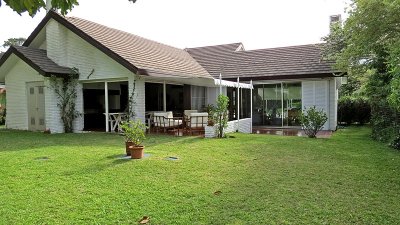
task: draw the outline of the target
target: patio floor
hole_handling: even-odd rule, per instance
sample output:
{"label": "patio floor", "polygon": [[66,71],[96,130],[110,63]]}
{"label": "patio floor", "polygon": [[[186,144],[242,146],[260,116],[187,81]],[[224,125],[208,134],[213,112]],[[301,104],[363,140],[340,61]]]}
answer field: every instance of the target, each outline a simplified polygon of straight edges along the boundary
{"label": "patio floor", "polygon": [[[279,135],[284,136],[305,136],[307,135],[303,131],[299,129],[287,128],[274,128],[263,126],[253,126],[253,128],[252,133],[259,134]],[[317,138],[330,138],[332,134],[332,131],[321,131],[317,133]]]}

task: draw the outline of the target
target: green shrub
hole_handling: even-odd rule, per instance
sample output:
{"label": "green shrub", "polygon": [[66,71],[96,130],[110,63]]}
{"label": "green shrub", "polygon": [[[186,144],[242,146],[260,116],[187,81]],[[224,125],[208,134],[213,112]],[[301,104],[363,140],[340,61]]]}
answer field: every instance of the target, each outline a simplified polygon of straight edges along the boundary
{"label": "green shrub", "polygon": [[300,121],[302,128],[307,136],[311,138],[315,138],[317,134],[322,128],[323,126],[326,122],[328,118],[326,114],[323,110],[317,110],[315,106],[314,106],[307,109],[306,108],[304,113],[303,111],[300,116]]}
{"label": "green shrub", "polygon": [[217,133],[217,137],[220,138],[224,137],[224,129],[227,128],[228,118],[228,109],[229,99],[227,96],[220,94],[217,99],[217,104],[214,110],[213,116],[217,126],[216,125]]}
{"label": "green shrub", "polygon": [[390,144],[391,147],[395,149],[400,150],[400,134],[398,134],[392,141]]}
{"label": "green shrub", "polygon": [[338,104],[338,122],[343,122],[349,125],[353,123],[355,123],[364,124],[369,122],[371,117],[371,106],[369,102],[366,98],[362,97],[356,97],[344,96],[339,99]]}
{"label": "green shrub", "polygon": [[351,97],[349,96],[345,96],[341,98],[340,98],[338,102],[338,122],[343,122],[349,125],[350,124],[353,122],[354,113],[353,108],[353,102]]}
{"label": "green shrub", "polygon": [[5,124],[6,116],[6,109],[4,108],[0,108],[0,125],[4,125]]}
{"label": "green shrub", "polygon": [[138,119],[134,121],[126,121],[122,123],[121,127],[124,133],[125,141],[127,142],[131,142],[136,146],[140,146],[141,143],[146,139],[145,132],[147,127],[146,126],[141,120]]}

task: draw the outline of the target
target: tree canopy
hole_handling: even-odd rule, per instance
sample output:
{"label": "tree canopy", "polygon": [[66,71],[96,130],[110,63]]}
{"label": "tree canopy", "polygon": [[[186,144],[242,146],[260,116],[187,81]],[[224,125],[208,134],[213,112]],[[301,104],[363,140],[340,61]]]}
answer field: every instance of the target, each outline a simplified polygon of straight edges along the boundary
{"label": "tree canopy", "polygon": [[[44,9],[46,8],[46,4],[45,0],[0,0],[0,6],[3,6],[2,2],[3,2],[19,14],[23,13],[24,12],[28,12],[30,16],[34,16],[40,9]],[[78,0],[51,0],[51,4],[53,9],[58,9],[63,16],[73,9],[73,7],[79,5]],[[127,0],[134,3],[137,1],[135,0]]]}
{"label": "tree canopy", "polygon": [[336,68],[348,71],[350,76],[358,81],[363,80],[366,91],[366,95],[370,100],[372,107],[372,121],[373,131],[380,133],[375,137],[378,139],[389,139],[380,135],[391,133],[397,136],[399,127],[400,91],[400,0],[353,0],[348,11],[349,15],[342,28],[339,24],[332,26],[332,31],[327,37],[323,38],[327,43],[325,50],[325,55],[330,59],[336,60]]}
{"label": "tree canopy", "polygon": [[26,38],[20,37],[18,38],[10,38],[3,43],[2,47],[7,48],[11,46],[20,46],[25,42]]}

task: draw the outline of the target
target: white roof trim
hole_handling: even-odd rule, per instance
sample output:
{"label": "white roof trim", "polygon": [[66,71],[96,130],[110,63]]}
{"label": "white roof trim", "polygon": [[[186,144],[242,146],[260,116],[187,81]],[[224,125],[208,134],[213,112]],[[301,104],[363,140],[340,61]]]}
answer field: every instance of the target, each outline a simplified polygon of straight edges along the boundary
{"label": "white roof trim", "polygon": [[[221,86],[228,87],[233,87],[237,88],[238,87],[238,83],[237,82],[222,80],[218,79],[214,79],[215,85],[218,86],[221,84]],[[249,89],[253,89],[253,85],[245,83],[239,83],[239,88]]]}

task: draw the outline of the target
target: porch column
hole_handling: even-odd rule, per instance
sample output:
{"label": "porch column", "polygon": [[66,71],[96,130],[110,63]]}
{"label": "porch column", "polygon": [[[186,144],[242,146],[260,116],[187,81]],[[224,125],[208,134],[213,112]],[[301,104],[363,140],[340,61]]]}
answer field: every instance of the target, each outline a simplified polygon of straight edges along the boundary
{"label": "porch column", "polygon": [[166,111],[166,83],[164,80],[163,85],[163,111]]}
{"label": "porch column", "polygon": [[219,86],[219,93],[221,96],[222,92],[222,75],[220,72],[219,77],[219,83],[220,81]]}
{"label": "porch column", "polygon": [[281,81],[281,108],[282,106],[281,114],[282,112],[281,117],[281,121],[282,125],[281,125],[283,128],[284,124],[284,102],[283,98],[284,98],[283,88],[283,84]]}
{"label": "porch column", "polygon": [[239,80],[239,76],[237,79],[237,91],[238,95],[237,100],[237,125],[238,125],[237,129],[239,132],[239,127],[240,111],[240,95]]}
{"label": "porch column", "polygon": [[[250,117],[251,119],[250,128],[252,134],[252,125],[253,121],[252,123],[253,109],[253,90],[251,87],[250,92]],[[253,84],[252,80],[251,79],[250,84],[252,88]]]}
{"label": "porch column", "polygon": [[109,129],[109,109],[108,94],[108,82],[105,82],[105,108],[106,124],[106,132],[107,132],[111,131]]}

